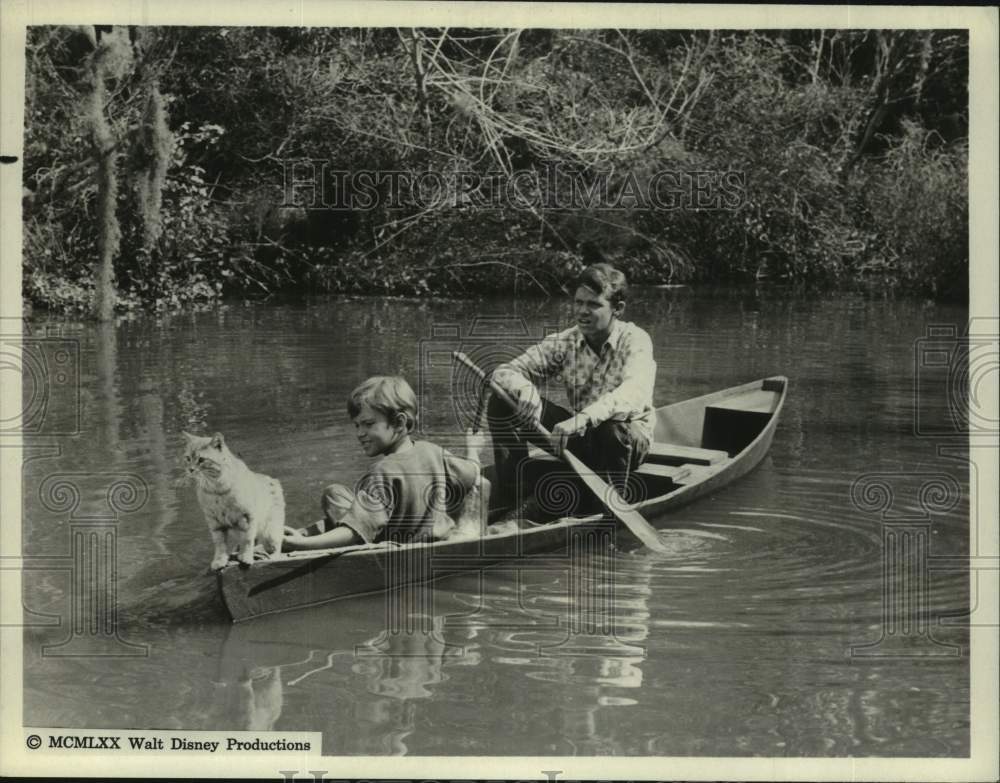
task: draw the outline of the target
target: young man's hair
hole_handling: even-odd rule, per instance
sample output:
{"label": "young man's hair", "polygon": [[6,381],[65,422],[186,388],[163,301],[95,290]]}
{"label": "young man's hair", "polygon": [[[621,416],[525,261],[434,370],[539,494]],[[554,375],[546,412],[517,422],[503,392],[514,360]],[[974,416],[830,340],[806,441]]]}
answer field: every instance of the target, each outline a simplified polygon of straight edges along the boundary
{"label": "young man's hair", "polygon": [[398,376],[372,376],[359,385],[350,394],[347,403],[347,410],[351,418],[356,417],[365,405],[385,416],[390,423],[394,423],[399,414],[404,414],[407,432],[412,431],[416,426],[418,414],[416,395],[406,380]]}
{"label": "young man's hair", "polygon": [[590,265],[583,270],[577,281],[577,286],[583,286],[608,299],[613,306],[626,300],[628,286],[626,276],[609,263],[603,262]]}

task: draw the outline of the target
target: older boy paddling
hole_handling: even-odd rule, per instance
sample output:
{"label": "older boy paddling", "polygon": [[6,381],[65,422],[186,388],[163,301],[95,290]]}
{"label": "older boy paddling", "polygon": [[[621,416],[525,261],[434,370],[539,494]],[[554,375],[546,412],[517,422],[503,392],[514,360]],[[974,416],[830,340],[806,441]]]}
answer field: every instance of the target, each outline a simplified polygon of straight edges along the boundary
{"label": "older boy paddling", "polygon": [[[516,505],[525,501],[517,484],[519,466],[527,457],[527,441],[535,428],[528,422],[539,421],[552,432],[552,446],[558,454],[566,447],[596,472],[614,483],[620,492],[625,492],[628,474],[644,462],[652,442],[655,418],[652,400],[656,369],[650,336],[635,324],[621,320],[626,305],[627,281],[624,274],[606,262],[588,266],[578,279],[573,301],[576,323],[572,328],[548,336],[514,360],[495,369],[494,378],[517,404],[514,411],[494,394],[486,410],[494,445],[499,506]],[[536,384],[555,375],[563,380],[572,412],[541,397]]]}

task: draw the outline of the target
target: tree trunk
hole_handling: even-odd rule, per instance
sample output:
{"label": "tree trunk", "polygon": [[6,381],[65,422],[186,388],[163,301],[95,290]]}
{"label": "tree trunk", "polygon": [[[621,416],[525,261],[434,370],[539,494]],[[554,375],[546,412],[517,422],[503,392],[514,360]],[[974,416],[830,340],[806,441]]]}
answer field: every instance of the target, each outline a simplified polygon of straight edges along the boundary
{"label": "tree trunk", "polygon": [[120,230],[116,214],[117,188],[117,154],[113,140],[111,130],[104,115],[104,106],[106,94],[101,57],[93,57],[93,88],[90,98],[90,116],[92,127],[93,152],[97,164],[98,198],[97,214],[98,222],[98,254],[95,280],[94,317],[101,321],[112,320],[117,295],[115,281],[114,260],[119,248]]}
{"label": "tree trunk", "polygon": [[417,102],[422,118],[426,140],[430,145],[432,128],[432,122],[425,84],[426,74],[422,62],[422,44],[421,39],[416,30],[411,29],[409,42],[408,44],[401,31],[397,31],[404,48],[409,56],[413,67]]}

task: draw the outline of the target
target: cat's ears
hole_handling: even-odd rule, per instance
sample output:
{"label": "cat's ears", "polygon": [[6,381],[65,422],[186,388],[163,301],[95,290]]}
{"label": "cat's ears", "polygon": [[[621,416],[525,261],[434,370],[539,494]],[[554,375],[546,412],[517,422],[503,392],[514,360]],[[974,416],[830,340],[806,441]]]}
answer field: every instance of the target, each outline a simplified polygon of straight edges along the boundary
{"label": "cat's ears", "polygon": [[[216,431],[211,438],[209,445],[216,449],[221,449],[225,444],[224,438],[222,434]],[[183,431],[182,431],[182,433],[188,442],[190,444],[204,441],[205,437],[195,436]]]}

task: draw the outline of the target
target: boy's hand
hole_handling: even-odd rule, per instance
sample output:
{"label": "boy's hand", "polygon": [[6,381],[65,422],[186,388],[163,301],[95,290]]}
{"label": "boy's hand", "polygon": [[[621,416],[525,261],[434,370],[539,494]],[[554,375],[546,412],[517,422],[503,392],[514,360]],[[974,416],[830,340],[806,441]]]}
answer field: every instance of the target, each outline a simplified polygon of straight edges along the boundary
{"label": "boy's hand", "polygon": [[294,529],[286,526],[284,530],[284,534],[281,547],[282,551],[291,551],[304,548],[303,545],[307,538]]}
{"label": "boy's hand", "polygon": [[479,456],[481,451],[486,448],[486,443],[487,437],[482,431],[474,433],[471,428],[465,431],[465,440],[466,458],[476,462],[480,462]]}

